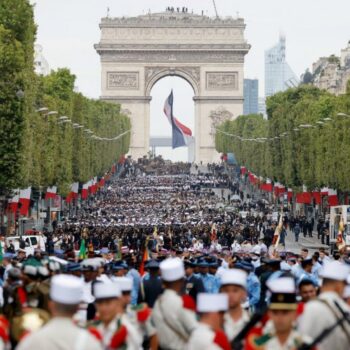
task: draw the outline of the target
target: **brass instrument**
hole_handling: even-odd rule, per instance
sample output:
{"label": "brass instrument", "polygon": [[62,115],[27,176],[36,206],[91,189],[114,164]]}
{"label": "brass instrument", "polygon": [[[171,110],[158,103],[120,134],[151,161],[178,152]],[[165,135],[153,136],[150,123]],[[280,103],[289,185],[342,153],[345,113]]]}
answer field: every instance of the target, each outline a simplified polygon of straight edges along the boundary
{"label": "brass instrument", "polygon": [[13,339],[17,342],[19,342],[23,336],[27,335],[27,334],[38,330],[46,324],[51,318],[49,313],[45,310],[37,308],[28,308],[23,310],[23,314],[19,316],[15,316],[12,320],[10,328],[10,332]]}

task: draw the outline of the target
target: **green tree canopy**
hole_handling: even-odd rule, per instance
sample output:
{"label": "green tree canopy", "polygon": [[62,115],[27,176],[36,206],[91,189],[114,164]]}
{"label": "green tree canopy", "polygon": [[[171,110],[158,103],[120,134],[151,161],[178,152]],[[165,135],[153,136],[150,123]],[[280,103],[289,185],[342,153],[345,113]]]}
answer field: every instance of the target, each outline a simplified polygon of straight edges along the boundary
{"label": "green tree canopy", "polygon": [[286,186],[300,189],[304,184],[311,190],[327,186],[343,191],[350,191],[350,178],[348,174],[350,170],[350,139],[349,135],[350,127],[350,118],[345,116],[350,113],[350,94],[336,96],[309,85],[302,86],[278,93],[267,99],[267,106],[268,120],[263,120],[262,116],[257,115],[241,116],[232,121],[226,122],[219,127],[216,136],[216,147],[219,152],[233,152],[240,164],[244,165],[257,174],[282,183]]}

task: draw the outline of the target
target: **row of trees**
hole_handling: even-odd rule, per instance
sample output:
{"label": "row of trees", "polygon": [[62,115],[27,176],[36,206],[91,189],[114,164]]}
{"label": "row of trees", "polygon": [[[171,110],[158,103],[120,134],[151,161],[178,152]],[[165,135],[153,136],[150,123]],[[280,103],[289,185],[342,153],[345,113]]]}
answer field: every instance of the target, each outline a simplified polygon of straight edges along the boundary
{"label": "row of trees", "polygon": [[236,120],[225,122],[218,127],[216,135],[216,147],[219,152],[226,153],[230,152],[234,153],[238,162],[256,174],[280,182],[286,186],[299,190],[305,185],[311,190],[326,186],[343,191],[350,191],[350,117],[346,117],[350,112],[350,84],[349,82],[347,94],[340,96],[336,96],[308,85],[304,85],[277,94],[267,99],[267,107],[268,121],[260,115],[239,116]]}
{"label": "row of trees", "polygon": [[[75,77],[66,69],[60,69],[46,77],[37,76],[34,72],[34,44],[36,29],[33,17],[33,9],[28,0],[2,0],[0,4],[0,153],[0,190],[4,194],[15,188],[23,188],[28,186],[41,187],[57,185],[61,194],[66,194],[69,190],[70,184],[74,182],[85,182],[95,176],[103,175],[120,157],[128,151],[130,140],[130,132],[115,141],[100,140],[91,136],[87,129],[100,138],[112,138],[128,131],[131,127],[129,118],[121,113],[119,105],[88,99],[81,94],[74,92]],[[61,116],[67,116],[72,122],[62,122]],[[83,125],[83,128],[72,128],[73,123]]]}

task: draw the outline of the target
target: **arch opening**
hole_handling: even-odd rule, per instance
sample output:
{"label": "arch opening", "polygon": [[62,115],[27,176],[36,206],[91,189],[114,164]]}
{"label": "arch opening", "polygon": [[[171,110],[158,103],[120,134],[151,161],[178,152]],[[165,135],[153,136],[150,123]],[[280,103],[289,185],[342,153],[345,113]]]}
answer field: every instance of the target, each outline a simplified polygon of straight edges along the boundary
{"label": "arch opening", "polygon": [[156,156],[161,155],[164,159],[174,161],[192,162],[194,160],[195,146],[195,141],[191,145],[173,149],[171,148],[172,134],[172,128],[163,110],[165,101],[173,89],[174,101],[173,107],[174,111],[174,115],[181,123],[190,128],[195,139],[195,111],[193,98],[195,94],[195,89],[185,78],[177,76],[162,76],[154,82],[149,93],[152,98],[150,106],[150,152]]}

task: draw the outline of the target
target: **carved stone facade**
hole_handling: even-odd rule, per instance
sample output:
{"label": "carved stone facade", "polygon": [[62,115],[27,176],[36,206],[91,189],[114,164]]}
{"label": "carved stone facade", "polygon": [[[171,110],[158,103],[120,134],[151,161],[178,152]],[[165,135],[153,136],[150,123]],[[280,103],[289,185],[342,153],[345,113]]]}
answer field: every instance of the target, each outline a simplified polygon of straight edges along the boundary
{"label": "carved stone facade", "polygon": [[138,90],[139,86],[139,73],[137,72],[107,72],[107,89],[111,90],[116,89],[125,89]]}
{"label": "carved stone facade", "polygon": [[101,58],[102,72],[102,99],[121,104],[123,109],[128,110],[132,124],[132,130],[130,154],[135,158],[143,156],[149,151],[150,111],[151,90],[158,80],[167,76],[178,76],[188,81],[194,89],[196,150],[195,155],[196,162],[212,162],[219,159],[213,139],[213,131],[215,127],[213,117],[219,114],[231,119],[243,113],[243,72],[244,58],[250,47],[244,39],[244,20],[231,18],[221,19],[186,13],[166,12],[129,18],[104,18],[101,22],[101,41],[95,47]]}
{"label": "carved stone facade", "polygon": [[215,137],[216,129],[219,125],[228,120],[232,120],[234,116],[233,115],[233,114],[224,107],[223,106],[219,106],[216,110],[211,111],[209,117],[211,120],[211,134],[213,138]]}
{"label": "carved stone facade", "polygon": [[219,62],[224,63],[244,63],[244,55],[235,52],[227,51],[218,52],[214,51],[191,51],[181,52],[174,50],[152,52],[148,51],[126,51],[122,50],[118,51],[111,51],[107,50],[101,57],[101,61],[104,63],[113,62],[119,62],[123,63],[132,62],[165,63],[171,62],[197,63],[215,63]]}
{"label": "carved stone facade", "polygon": [[237,90],[238,88],[238,73],[236,72],[210,72],[206,74],[206,86],[208,90]]}

